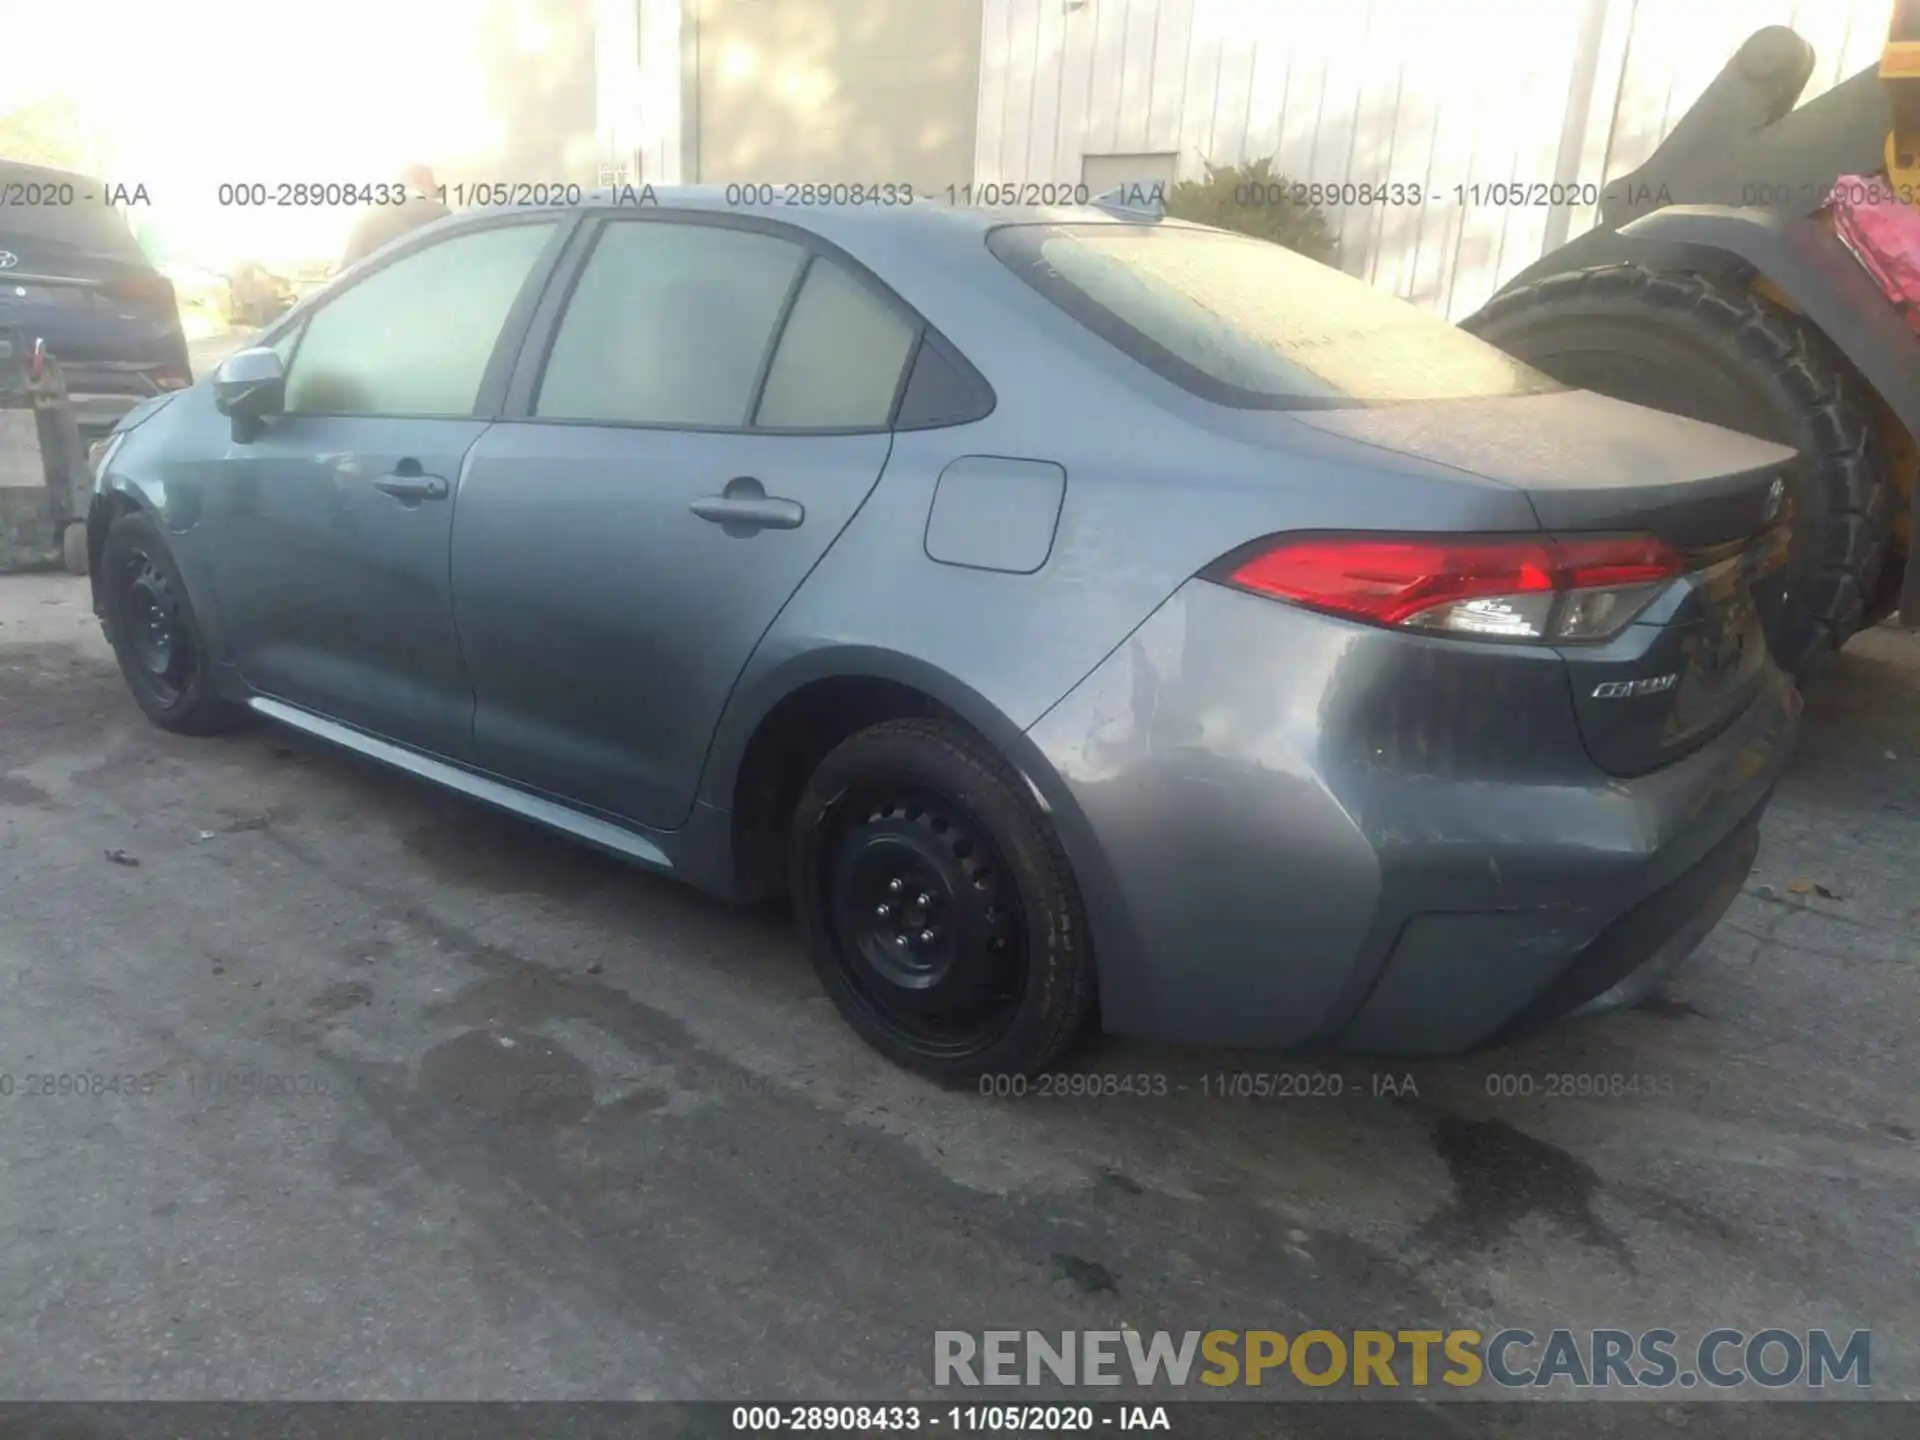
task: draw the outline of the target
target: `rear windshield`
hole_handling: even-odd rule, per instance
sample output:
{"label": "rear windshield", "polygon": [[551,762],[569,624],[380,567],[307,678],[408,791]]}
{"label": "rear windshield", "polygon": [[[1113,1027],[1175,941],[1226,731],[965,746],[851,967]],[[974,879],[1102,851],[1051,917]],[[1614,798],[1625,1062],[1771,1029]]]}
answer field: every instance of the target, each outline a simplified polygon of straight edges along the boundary
{"label": "rear windshield", "polygon": [[1155,226],[1069,224],[1002,226],[988,236],[992,252],[1053,303],[1124,352],[1197,395],[1217,403],[1248,408],[1315,408],[1516,395],[1564,388],[1492,346],[1360,280],[1272,244],[1218,231]]}
{"label": "rear windshield", "polygon": [[20,252],[21,269],[52,257],[53,246],[126,261],[145,263],[124,213],[105,202],[107,188],[104,182],[75,174],[31,166],[0,164],[0,248]]}

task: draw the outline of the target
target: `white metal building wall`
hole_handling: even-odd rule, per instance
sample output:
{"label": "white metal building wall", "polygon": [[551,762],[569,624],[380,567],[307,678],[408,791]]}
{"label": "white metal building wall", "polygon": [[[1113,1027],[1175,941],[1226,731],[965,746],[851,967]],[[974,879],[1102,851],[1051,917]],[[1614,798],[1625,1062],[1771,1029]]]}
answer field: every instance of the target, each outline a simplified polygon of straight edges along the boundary
{"label": "white metal building wall", "polygon": [[1344,268],[1454,319],[1471,312],[1508,276],[1593,221],[1593,208],[1478,202],[1464,188],[1505,182],[1602,184],[1637,167],[1749,34],[1767,24],[1789,23],[1816,48],[1817,67],[1805,99],[1878,59],[1892,0],[1238,0],[985,0],[975,181],[1079,182],[1087,155],[1172,153],[1181,177],[1199,174],[1204,158],[1225,164],[1271,155],[1289,178],[1307,182],[1409,182],[1422,186],[1422,202],[1349,206],[1338,216]]}
{"label": "white metal building wall", "polygon": [[596,35],[596,107],[601,169],[609,178],[634,183],[677,183],[681,177],[682,112],[681,0],[594,0]]}

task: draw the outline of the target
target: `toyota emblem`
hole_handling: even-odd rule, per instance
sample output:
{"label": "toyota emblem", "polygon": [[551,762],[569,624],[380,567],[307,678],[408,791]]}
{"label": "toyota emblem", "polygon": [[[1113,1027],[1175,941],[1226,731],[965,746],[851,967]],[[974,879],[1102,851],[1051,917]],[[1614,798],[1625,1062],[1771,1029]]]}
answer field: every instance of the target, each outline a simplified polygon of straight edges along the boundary
{"label": "toyota emblem", "polygon": [[13,268],[18,265],[18,257],[14,252],[0,250],[0,270],[5,270]]}
{"label": "toyota emblem", "polygon": [[1769,523],[1779,518],[1785,504],[1785,486],[1783,478],[1776,477],[1771,483],[1767,493],[1764,509],[1764,520]]}

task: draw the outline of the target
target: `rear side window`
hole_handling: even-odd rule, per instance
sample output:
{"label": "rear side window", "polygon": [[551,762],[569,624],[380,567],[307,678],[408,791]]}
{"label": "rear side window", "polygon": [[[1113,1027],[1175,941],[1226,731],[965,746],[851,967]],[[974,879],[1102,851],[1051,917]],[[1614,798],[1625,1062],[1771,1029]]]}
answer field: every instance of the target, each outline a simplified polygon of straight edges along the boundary
{"label": "rear side window", "polygon": [[919,335],[918,321],[832,261],[817,258],[811,263],[779,341],[755,418],[756,426],[780,428],[884,429],[890,420],[905,368]]}
{"label": "rear side window", "polygon": [[795,242],[753,231],[666,221],[618,221],[608,224],[598,238],[560,321],[535,400],[534,412],[539,418],[709,428],[743,428],[779,319],[808,254]]}
{"label": "rear side window", "polygon": [[1516,395],[1563,388],[1482,340],[1364,282],[1276,245],[1222,232],[1175,226],[1099,225],[1011,225],[991,232],[992,252],[1056,306],[1135,359],[1202,398],[1242,408],[1314,408]]}
{"label": "rear side window", "polygon": [[389,416],[465,416],[474,413],[484,375],[508,315],[553,232],[552,221],[501,226],[457,233],[385,265],[315,311],[296,340],[286,386],[287,413]]}

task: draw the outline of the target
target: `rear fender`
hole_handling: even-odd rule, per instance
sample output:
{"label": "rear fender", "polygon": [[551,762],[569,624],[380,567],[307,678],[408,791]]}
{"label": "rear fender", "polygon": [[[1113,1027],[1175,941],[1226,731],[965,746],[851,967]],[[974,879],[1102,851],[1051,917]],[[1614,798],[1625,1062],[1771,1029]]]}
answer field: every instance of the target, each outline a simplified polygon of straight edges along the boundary
{"label": "rear fender", "polygon": [[[1756,209],[1713,206],[1671,206],[1645,216],[1613,232],[1594,232],[1544,257],[1503,287],[1501,294],[1553,274],[1619,263],[1634,263],[1652,271],[1689,272],[1750,284],[1759,279],[1822,333],[1848,361],[1906,433],[1909,444],[1920,447],[1920,339],[1840,241],[1818,219]],[[1908,624],[1920,621],[1920,566],[1907,565],[1900,610]],[[1891,476],[1911,510],[1915,493],[1913,474]]]}
{"label": "rear fender", "polygon": [[1118,1003],[1123,1011],[1142,991],[1141,964],[1130,927],[1125,922],[1118,882],[1074,794],[1037,742],[985,695],[955,675],[911,655],[871,645],[825,644],[797,647],[783,657],[765,649],[757,653],[721,719],[705,765],[700,796],[707,810],[730,810],[746,748],[762,722],[784,698],[819,680],[867,678],[889,681],[918,692],[971,726],[1024,780],[1055,831],[1081,890],[1092,934],[1092,952],[1102,1004]]}

